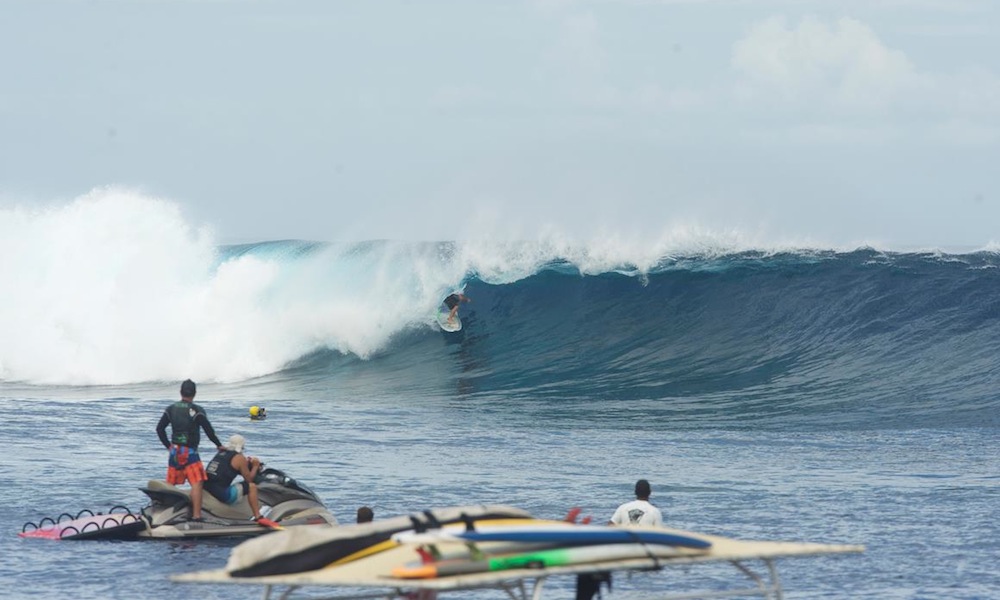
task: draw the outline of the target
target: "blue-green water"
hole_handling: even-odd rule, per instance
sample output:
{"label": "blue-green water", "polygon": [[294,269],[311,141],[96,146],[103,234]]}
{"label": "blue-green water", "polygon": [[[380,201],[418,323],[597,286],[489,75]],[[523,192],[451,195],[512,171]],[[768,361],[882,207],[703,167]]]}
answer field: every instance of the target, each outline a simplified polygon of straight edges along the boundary
{"label": "blue-green water", "polygon": [[[249,451],[314,488],[341,521],[351,521],[358,505],[372,505],[378,518],[439,506],[473,503],[512,504],[544,517],[560,517],[573,505],[602,522],[630,495],[635,479],[648,478],[669,526],[739,538],[865,544],[864,555],[783,560],[780,565],[789,598],[1000,598],[1000,401],[997,396],[1000,311],[997,255],[897,255],[872,252],[666,257],[652,266],[582,270],[566,260],[545,260],[525,269],[455,266],[454,246],[385,246],[377,243],[334,252],[321,245],[278,244],[223,249],[205,278],[214,301],[185,307],[189,321],[229,297],[231,305],[176,339],[151,315],[124,301],[92,314],[118,342],[110,345],[73,312],[50,310],[48,352],[13,337],[0,342],[4,418],[0,430],[0,469],[8,477],[1,492],[0,581],[10,598],[247,597],[258,590],[172,584],[169,575],[224,566],[232,542],[54,542],[16,538],[22,523],[61,513],[145,503],[137,487],[164,474],[166,457],[153,428],[185,376],[199,380],[199,398],[220,434],[243,433]],[[419,304],[461,285],[474,301],[462,307],[463,334],[446,335],[432,327],[433,304]],[[727,567],[694,569],[695,584],[722,587],[739,578]],[[645,575],[617,582],[612,598],[651,588],[665,579]],[[217,292],[237,276],[249,278],[240,297]],[[252,423],[245,415],[253,403],[267,407],[268,420]],[[570,581],[551,586],[568,598]],[[158,345],[144,345],[143,323]],[[359,283],[341,294],[346,279]]]}

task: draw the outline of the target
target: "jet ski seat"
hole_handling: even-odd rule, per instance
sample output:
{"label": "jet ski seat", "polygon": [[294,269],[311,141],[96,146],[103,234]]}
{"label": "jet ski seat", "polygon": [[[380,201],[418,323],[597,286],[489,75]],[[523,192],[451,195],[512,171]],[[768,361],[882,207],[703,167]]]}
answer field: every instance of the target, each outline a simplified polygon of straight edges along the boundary
{"label": "jet ski seat", "polygon": [[[228,519],[249,519],[253,515],[248,499],[244,496],[235,504],[229,505],[219,501],[207,491],[203,491],[202,498],[202,509],[218,517]],[[149,480],[146,488],[141,490],[155,500],[166,503],[179,502],[190,503],[190,490],[172,485],[160,480]]]}

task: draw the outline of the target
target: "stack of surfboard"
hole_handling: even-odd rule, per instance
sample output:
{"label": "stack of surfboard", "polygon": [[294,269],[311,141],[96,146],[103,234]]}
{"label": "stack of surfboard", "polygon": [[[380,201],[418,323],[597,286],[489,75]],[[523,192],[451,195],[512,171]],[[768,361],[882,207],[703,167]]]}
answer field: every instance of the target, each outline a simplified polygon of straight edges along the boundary
{"label": "stack of surfboard", "polygon": [[336,569],[350,581],[355,563],[361,562],[357,575],[411,579],[422,579],[523,568],[540,568],[628,558],[666,558],[704,553],[713,545],[710,540],[682,532],[660,528],[620,528],[536,519],[525,511],[507,506],[466,506],[446,508],[364,524],[327,529],[300,529],[278,532],[242,544],[234,549],[225,569],[230,577],[249,578],[313,571]]}
{"label": "stack of surfboard", "polygon": [[[486,522],[478,526],[462,529],[452,526],[422,533],[407,532],[394,535],[393,540],[401,544],[415,544],[424,548],[419,562],[413,562],[392,569],[392,577],[407,579],[441,577],[524,568],[544,568],[632,558],[665,558],[703,553],[713,545],[708,540],[658,528],[624,528],[590,525],[578,525],[564,521],[523,520],[500,523]],[[464,549],[449,555],[442,553],[438,547],[463,543]]]}
{"label": "stack of surfboard", "polygon": [[242,543],[233,550],[225,569],[183,574],[171,578],[179,582],[248,584],[289,587],[285,594],[309,586],[390,590],[382,598],[409,597],[414,590],[440,592],[489,588],[510,591],[510,586],[534,581],[536,598],[543,580],[554,575],[591,575],[723,561],[737,565],[744,574],[743,560],[760,559],[769,567],[773,581],[767,587],[759,583],[745,595],[780,594],[781,586],[771,561],[776,557],[862,552],[861,546],[769,541],[747,541],[664,528],[629,527],[625,528],[536,519],[523,510],[501,505],[442,508],[368,523],[327,528],[288,528]]}
{"label": "stack of surfboard", "polygon": [[238,578],[288,574],[343,565],[399,548],[403,544],[392,537],[398,534],[424,532],[459,523],[493,523],[533,521],[531,515],[524,510],[502,505],[477,505],[434,509],[407,516],[399,516],[367,523],[330,528],[292,528],[247,541],[233,549],[225,569],[230,576]]}

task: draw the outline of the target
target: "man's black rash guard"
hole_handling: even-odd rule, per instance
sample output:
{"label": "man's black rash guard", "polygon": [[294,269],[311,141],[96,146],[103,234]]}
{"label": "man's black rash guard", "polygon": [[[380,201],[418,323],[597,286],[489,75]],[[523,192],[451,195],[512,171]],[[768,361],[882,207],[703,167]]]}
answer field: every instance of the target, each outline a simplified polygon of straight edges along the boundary
{"label": "man's black rash guard", "polygon": [[[218,438],[212,426],[203,412],[196,407],[197,412],[193,420],[193,432],[194,444],[182,444],[193,448],[197,448],[198,436],[198,427],[204,430],[208,438],[214,443],[216,447],[221,447],[222,443]],[[171,422],[168,409],[161,417],[156,429],[159,438],[164,447],[169,449],[171,445],[170,440],[166,434],[166,428]]]}

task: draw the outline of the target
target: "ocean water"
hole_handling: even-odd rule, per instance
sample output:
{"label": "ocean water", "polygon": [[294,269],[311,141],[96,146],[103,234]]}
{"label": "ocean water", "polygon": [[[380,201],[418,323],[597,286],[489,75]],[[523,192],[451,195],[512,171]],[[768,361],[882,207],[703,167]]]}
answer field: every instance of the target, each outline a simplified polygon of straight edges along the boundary
{"label": "ocean water", "polygon": [[[121,504],[137,510],[146,502],[137,488],[164,474],[166,457],[153,428],[185,377],[199,381],[198,399],[222,437],[239,432],[248,438],[248,451],[314,488],[341,521],[350,522],[358,505],[372,505],[377,518],[446,505],[499,502],[525,508],[542,517],[559,517],[575,505],[600,523],[630,497],[635,479],[647,478],[668,525],[735,538],[865,544],[865,554],[778,561],[788,598],[1000,598],[1000,370],[1000,254],[989,248],[965,253],[778,247],[686,234],[658,243],[532,241],[456,243],[270,241],[237,246],[217,244],[209,232],[192,227],[170,203],[107,193],[47,212],[0,211],[0,275],[9,283],[0,299],[0,467],[7,481],[0,491],[0,584],[10,598],[257,597],[259,589],[174,584],[169,575],[223,566],[234,542],[54,542],[16,537],[24,522]],[[744,584],[732,568],[709,566],[676,573],[619,578],[610,597],[639,597],[666,584],[671,590]],[[473,300],[462,306],[463,332],[446,335],[433,325],[434,313],[444,295],[459,288]],[[246,409],[253,404],[267,407],[267,421],[251,422]],[[571,597],[572,581],[554,582],[554,597]],[[457,597],[502,597],[485,592]]]}

